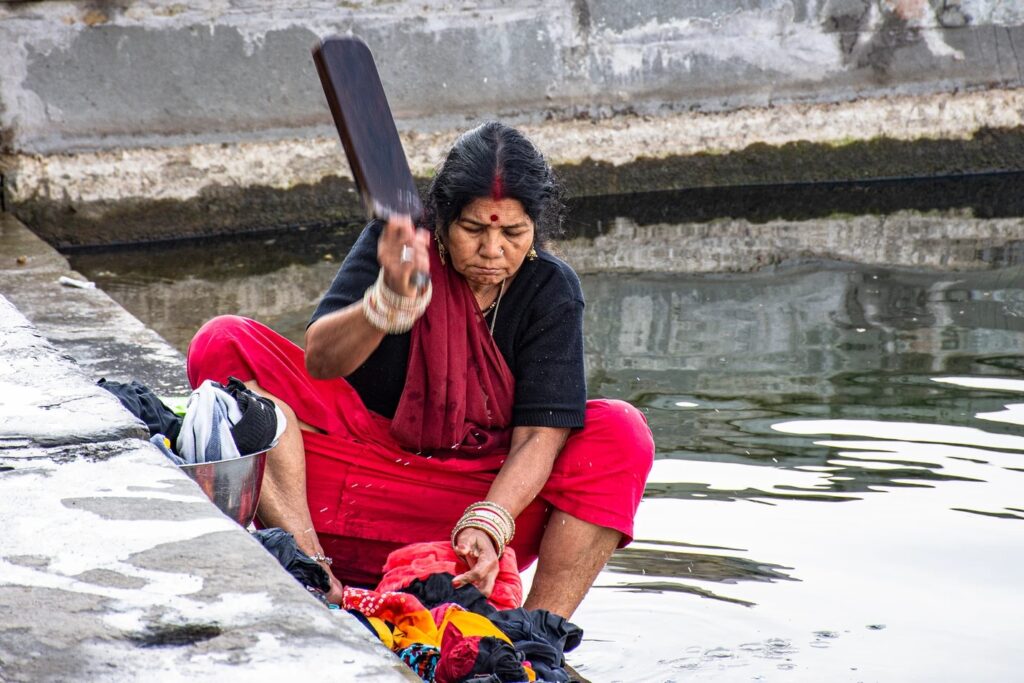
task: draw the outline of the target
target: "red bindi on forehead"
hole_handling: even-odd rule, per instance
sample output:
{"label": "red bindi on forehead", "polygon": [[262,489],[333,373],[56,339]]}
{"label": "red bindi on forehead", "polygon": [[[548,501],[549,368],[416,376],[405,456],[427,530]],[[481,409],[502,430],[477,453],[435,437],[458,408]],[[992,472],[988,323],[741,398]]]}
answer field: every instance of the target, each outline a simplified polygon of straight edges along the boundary
{"label": "red bindi on forehead", "polygon": [[490,220],[493,224],[493,222],[498,222],[499,218],[500,217],[496,214],[491,214],[490,216]]}

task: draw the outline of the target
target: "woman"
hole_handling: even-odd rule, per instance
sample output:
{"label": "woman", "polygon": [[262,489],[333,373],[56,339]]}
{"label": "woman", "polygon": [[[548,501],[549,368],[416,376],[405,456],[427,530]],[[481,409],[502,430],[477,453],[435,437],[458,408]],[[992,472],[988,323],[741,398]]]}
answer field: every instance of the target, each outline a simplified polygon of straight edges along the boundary
{"label": "woman", "polygon": [[[189,348],[188,369],[192,385],[233,375],[277,403],[288,418],[288,428],[269,455],[258,514],[262,523],[292,531],[301,549],[330,567],[343,582],[374,584],[389,551],[408,543],[446,538],[471,569],[454,579],[456,586],[471,583],[490,594],[505,545],[513,547],[521,569],[540,558],[526,606],[570,617],[614,549],[631,541],[633,519],[653,459],[653,443],[643,415],[622,401],[586,401],[582,338],[583,297],[574,271],[543,249],[545,239],[561,227],[561,189],[544,157],[516,130],[491,121],[459,138],[430,185],[421,228],[400,217],[368,225],[351,251],[306,328],[306,353],[256,322],[234,317],[216,318],[201,329]],[[429,273],[430,285],[419,288],[416,273]],[[340,585],[335,578],[329,599],[340,598]]]}

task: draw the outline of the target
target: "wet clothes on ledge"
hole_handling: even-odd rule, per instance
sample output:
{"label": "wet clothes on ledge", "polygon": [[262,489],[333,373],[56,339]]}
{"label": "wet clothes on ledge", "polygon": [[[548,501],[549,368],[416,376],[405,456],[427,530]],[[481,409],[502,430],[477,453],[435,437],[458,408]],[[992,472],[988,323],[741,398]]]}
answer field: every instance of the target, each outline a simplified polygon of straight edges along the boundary
{"label": "wet clothes on ledge", "polygon": [[153,443],[175,464],[183,465],[223,460],[266,451],[274,446],[286,426],[285,416],[273,402],[251,391],[237,378],[229,377],[225,384],[206,380],[190,395],[185,416],[179,416],[161,401],[151,389],[135,380],[125,384],[100,378],[97,384],[117,397],[123,406],[147,425]]}
{"label": "wet clothes on ledge", "polygon": [[[571,680],[564,668],[564,653],[579,646],[583,630],[564,619],[545,610],[522,609],[522,584],[512,549],[505,552],[493,594],[487,599],[474,585],[452,586],[453,575],[469,569],[446,543],[418,543],[398,549],[387,560],[384,580],[373,590],[345,587],[343,607],[373,633],[425,682],[480,682],[537,681],[564,683]],[[260,530],[252,534],[296,580],[323,601],[329,584],[325,570],[296,546],[293,535],[278,528]],[[451,571],[431,573],[431,569],[451,567]],[[508,598],[514,601],[505,608]]]}
{"label": "wet clothes on ledge", "polygon": [[[445,572],[415,578],[398,592],[344,588],[344,608],[359,615],[364,624],[425,681],[440,683],[464,683],[468,681],[492,681],[505,683],[525,681],[564,683],[571,680],[564,668],[564,652],[576,648],[582,640],[582,630],[561,617],[542,610],[527,610],[520,607],[521,601],[509,609],[497,609],[476,588],[470,585],[453,588],[453,574]],[[455,556],[449,545],[445,553],[438,543],[416,544],[399,549],[387,560],[392,569],[390,585],[394,584],[400,574],[395,571],[425,557],[433,564],[438,559],[454,564],[454,572],[461,573],[469,568]],[[500,573],[494,590],[512,595],[517,588],[502,585],[511,578],[521,591],[521,581],[516,571]],[[509,566],[516,564],[514,557],[509,559]],[[403,572],[404,577],[418,572]]]}
{"label": "wet clothes on ledge", "polygon": [[176,414],[158,398],[151,389],[135,380],[125,383],[110,381],[105,378],[100,378],[96,384],[102,388],[115,395],[124,407],[147,425],[151,436],[161,434],[168,438],[172,444],[176,441],[182,422],[182,418]]}
{"label": "wet clothes on ledge", "polygon": [[[561,682],[570,680],[563,668],[564,662],[563,652],[574,650],[582,641],[582,630],[561,617],[544,610],[527,610],[518,606],[500,610],[493,606],[493,593],[490,602],[474,587],[470,585],[454,588],[452,584],[453,573],[438,573],[414,581],[402,590],[417,597],[424,606],[431,608],[449,603],[457,604],[468,610],[485,616],[507,636],[535,672],[539,680]],[[495,588],[501,584],[500,578]]]}
{"label": "wet clothes on ledge", "polygon": [[314,592],[319,591],[322,595],[330,590],[330,581],[326,571],[322,566],[299,549],[292,534],[282,529],[274,527],[255,531],[251,534],[300,584]]}
{"label": "wet clothes on ledge", "polygon": [[[469,611],[454,603],[445,604],[432,610],[426,608],[415,596],[400,592],[381,592],[345,587],[343,609],[355,611],[366,617],[373,631],[383,643],[420,673],[434,674],[424,680],[455,683],[464,680],[476,664],[477,657],[481,655],[480,639],[493,638],[507,644],[506,652],[518,666],[513,681],[535,680],[524,668],[509,639],[486,617]],[[485,647],[482,653],[485,658],[493,652],[494,647]],[[410,648],[415,648],[416,658],[412,663]],[[481,665],[492,663],[485,660]],[[507,668],[507,661],[501,663]]]}
{"label": "wet clothes on ledge", "polygon": [[237,378],[230,376],[225,384],[209,380],[204,381],[190,395],[175,450],[188,464],[224,460],[262,452],[274,447],[286,426],[285,416],[272,401],[251,391]]}

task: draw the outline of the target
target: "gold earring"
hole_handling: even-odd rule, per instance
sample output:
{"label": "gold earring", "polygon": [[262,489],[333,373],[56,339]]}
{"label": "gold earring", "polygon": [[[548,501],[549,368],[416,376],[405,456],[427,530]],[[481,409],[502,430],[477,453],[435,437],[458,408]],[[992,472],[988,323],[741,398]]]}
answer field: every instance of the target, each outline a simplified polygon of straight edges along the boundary
{"label": "gold earring", "polygon": [[532,260],[536,260],[538,256],[537,252],[534,246],[532,246],[527,254],[527,258],[532,261]]}

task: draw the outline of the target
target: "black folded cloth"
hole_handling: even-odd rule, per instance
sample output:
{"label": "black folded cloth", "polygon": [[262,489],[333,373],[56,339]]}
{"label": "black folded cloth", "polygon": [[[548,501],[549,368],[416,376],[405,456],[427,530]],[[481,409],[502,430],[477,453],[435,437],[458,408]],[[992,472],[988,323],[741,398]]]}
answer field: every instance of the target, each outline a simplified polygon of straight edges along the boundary
{"label": "black folded cloth", "polygon": [[182,418],[174,413],[169,407],[162,403],[153,391],[136,380],[126,383],[111,381],[101,378],[96,384],[115,395],[126,409],[146,423],[151,435],[162,434],[169,439],[172,444],[176,442],[182,423]]}
{"label": "black folded cloth", "polygon": [[515,646],[530,662],[539,679],[550,683],[564,683],[572,680],[564,667],[564,652],[573,650],[582,642],[583,630],[561,616],[542,609],[530,610],[521,607],[516,609],[498,611],[489,617],[492,623],[496,626],[512,640]]}
{"label": "black folded cloth", "polygon": [[330,581],[326,571],[322,566],[299,549],[292,534],[280,528],[268,528],[253,532],[252,536],[300,583],[307,588],[312,588],[325,593],[330,590]]}
{"label": "black folded cloth", "polygon": [[235,400],[242,414],[242,418],[229,429],[240,454],[247,455],[267,450],[277,437],[277,418],[273,401],[257,394],[249,389],[238,378],[230,377],[228,383],[224,388]]}
{"label": "black folded cloth", "polygon": [[498,611],[488,603],[486,598],[473,584],[468,584],[455,588],[452,583],[454,576],[446,572],[430,574],[426,579],[416,579],[400,591],[416,596],[426,609],[431,609],[445,603],[455,603],[467,610],[488,617]]}

